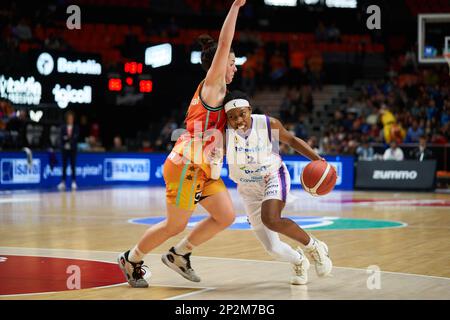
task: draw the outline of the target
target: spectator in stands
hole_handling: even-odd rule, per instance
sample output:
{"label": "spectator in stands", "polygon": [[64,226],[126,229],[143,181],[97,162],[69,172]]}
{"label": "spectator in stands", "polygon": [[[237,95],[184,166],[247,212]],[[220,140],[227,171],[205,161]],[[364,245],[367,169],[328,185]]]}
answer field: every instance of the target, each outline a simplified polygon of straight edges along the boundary
{"label": "spectator in stands", "polygon": [[413,47],[411,47],[406,53],[404,57],[403,64],[403,72],[412,73],[416,72],[418,68],[416,52],[417,50]]}
{"label": "spectator in stands", "polygon": [[175,38],[179,36],[180,32],[179,27],[174,16],[173,15],[170,19],[169,23],[167,26],[166,31],[169,38]]}
{"label": "spectator in stands", "polygon": [[449,125],[448,124],[443,127],[438,128],[433,134],[431,138],[431,142],[435,144],[440,144],[444,145],[448,143],[448,129]]}
{"label": "spectator in stands", "polygon": [[419,127],[418,121],[416,120],[414,120],[412,124],[407,131],[406,142],[412,142],[416,143],[419,142],[419,139],[422,135],[423,137],[424,132],[423,128]]}
{"label": "spectator in stands", "polygon": [[440,122],[441,126],[443,126],[447,125],[450,121],[450,101],[445,101],[445,104],[443,110],[441,114],[441,117]]}
{"label": "spectator in stands", "polygon": [[354,155],[358,146],[358,143],[354,135],[352,134],[351,134],[347,136],[346,143],[345,143],[342,148],[342,153],[345,154],[350,155]]}
{"label": "spectator in stands", "polygon": [[383,124],[383,130],[385,142],[388,143],[395,140],[399,143],[402,142],[406,134],[405,133],[403,128],[397,123],[397,119],[392,112],[384,103],[380,109],[381,120]]}
{"label": "spectator in stands", "polygon": [[87,140],[88,144],[88,147],[86,151],[91,152],[104,152],[105,150],[105,149],[102,145],[102,144],[95,135],[90,135]]}
{"label": "spectator in stands", "polygon": [[113,146],[111,151],[116,152],[125,152],[127,151],[127,147],[123,145],[122,138],[118,135],[116,135],[113,139]]}
{"label": "spectator in stands", "polygon": [[89,136],[94,136],[97,142],[99,140],[100,136],[100,128],[99,124],[95,121],[91,123]]}
{"label": "spectator in stands", "polygon": [[89,125],[87,116],[83,114],[80,118],[79,131],[79,140],[83,142],[87,142],[87,140],[90,134],[90,125]]}
{"label": "spectator in stands", "polygon": [[362,143],[356,150],[356,154],[358,157],[358,161],[370,161],[374,160],[374,151],[373,147],[370,146],[367,138],[365,138]]}
{"label": "spectator in stands", "polygon": [[272,83],[273,89],[278,89],[282,83],[282,82],[287,70],[286,63],[285,59],[282,54],[279,50],[276,50],[274,54],[271,58],[269,62],[271,71],[270,74],[270,78]]}
{"label": "spectator in stands", "polygon": [[151,152],[155,151],[151,144],[150,140],[146,138],[142,141],[142,145],[140,149],[141,152]]}
{"label": "spectator in stands", "polygon": [[367,116],[366,119],[367,124],[371,125],[375,125],[378,123],[379,115],[379,111],[376,106],[375,107],[369,99],[367,102],[367,107],[369,108],[370,112]]}
{"label": "spectator in stands", "polygon": [[309,59],[307,63],[308,67],[310,83],[313,89],[314,90],[319,89],[321,92],[322,88],[322,80],[323,74],[322,76],[323,64],[323,58],[321,54],[318,50],[315,50]]}
{"label": "spectator in stands", "polygon": [[327,31],[325,26],[323,22],[321,21],[320,21],[315,31],[315,37],[317,42],[321,42],[326,41],[327,37]]}
{"label": "spectator in stands", "polygon": [[438,111],[436,107],[436,104],[434,100],[433,99],[429,99],[428,104],[428,106],[426,110],[427,119],[430,120],[436,116]]}
{"label": "spectator in stands", "polygon": [[292,113],[293,105],[293,93],[291,90],[287,90],[285,95],[280,105],[279,110],[280,118],[284,121],[282,122],[287,122],[292,119],[293,111]]}
{"label": "spectator in stands", "polygon": [[[306,140],[308,136],[308,132],[306,127],[305,124],[304,115],[301,114],[298,118],[298,122],[295,124],[294,128],[295,136],[296,136],[304,140]],[[317,140],[317,138],[315,139]],[[317,143],[317,141],[315,142]]]}
{"label": "spectator in stands", "polygon": [[421,161],[426,160],[433,159],[433,155],[431,150],[427,148],[427,141],[426,136],[422,135],[419,139],[419,146],[416,148],[410,151],[410,157],[413,159]]}
{"label": "spectator in stands", "polygon": [[27,129],[28,115],[25,109],[19,110],[18,116],[11,108],[11,112],[7,120],[6,127],[6,131],[8,132],[7,137],[8,141],[7,142],[8,147],[14,149],[20,149],[28,146],[27,139],[26,140],[27,133]]}
{"label": "spectator in stands", "polygon": [[383,160],[389,161],[392,160],[396,161],[400,161],[404,160],[404,154],[401,148],[399,148],[397,143],[394,139],[390,144],[390,148],[386,149],[383,156]]}
{"label": "spectator in stands", "polygon": [[60,136],[60,143],[62,155],[62,180],[58,186],[58,190],[62,191],[66,189],[66,173],[68,161],[70,161],[71,173],[71,179],[72,181],[71,186],[72,190],[77,189],[76,178],[76,167],[77,145],[79,134],[79,129],[75,122],[75,115],[72,111],[68,111],[65,116],[65,124],[61,125]]}
{"label": "spectator in stands", "polygon": [[31,40],[32,36],[32,34],[31,30],[29,26],[24,18],[23,17],[15,27],[14,26],[12,31],[14,36],[15,36],[20,40]]}
{"label": "spectator in stands", "polygon": [[52,33],[45,39],[44,43],[45,47],[52,50],[60,50],[64,45],[63,46],[64,41],[54,33]]}
{"label": "spectator in stands", "polygon": [[303,85],[301,89],[300,94],[297,100],[300,108],[300,112],[310,113],[312,112],[314,108],[314,104],[311,86],[307,85]]}
{"label": "spectator in stands", "polygon": [[154,23],[152,18],[150,17],[149,16],[146,20],[146,21],[143,28],[144,32],[145,35],[149,37],[152,36],[159,34],[159,29]]}
{"label": "spectator in stands", "polygon": [[328,27],[326,31],[327,37],[327,41],[334,42],[340,42],[341,38],[341,34],[339,29],[337,28],[335,23],[332,23],[330,27]]}
{"label": "spectator in stands", "polygon": [[246,62],[242,65],[242,74],[241,72],[242,80],[242,86],[245,92],[247,92],[250,96],[251,97],[254,95],[256,87],[256,74],[257,58],[255,54],[250,54],[247,58]]}
{"label": "spectator in stands", "polygon": [[178,125],[173,117],[171,117],[165,124],[162,129],[160,135],[161,140],[162,138],[163,143],[167,143],[171,141],[172,134],[178,127]]}
{"label": "spectator in stands", "polygon": [[345,118],[342,121],[342,125],[345,129],[346,133],[347,132],[351,131],[355,122],[355,114],[351,113],[347,113]]}

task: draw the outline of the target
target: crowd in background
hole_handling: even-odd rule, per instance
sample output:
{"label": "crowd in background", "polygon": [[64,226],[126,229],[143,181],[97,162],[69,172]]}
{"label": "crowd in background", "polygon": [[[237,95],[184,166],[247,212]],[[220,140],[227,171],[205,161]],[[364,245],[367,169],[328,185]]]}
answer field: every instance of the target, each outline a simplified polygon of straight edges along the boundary
{"label": "crowd in background", "polygon": [[[371,144],[381,144],[386,147],[394,141],[396,145],[405,144],[418,144],[421,138],[426,142],[436,145],[447,145],[450,140],[450,88],[448,84],[448,75],[447,66],[439,66],[423,69],[418,67],[414,55],[410,51],[392,61],[388,76],[383,80],[369,83],[358,88],[358,94],[354,97],[349,97],[335,110],[332,120],[324,125],[325,129],[321,137],[310,136],[305,128],[304,119],[315,110],[306,86],[302,93],[289,91],[285,99],[280,105],[280,115],[292,132],[307,141],[322,154],[335,155],[341,154],[356,155],[366,159],[383,159],[383,154],[375,154],[373,150],[365,152]],[[281,149],[289,154],[293,150]]]}

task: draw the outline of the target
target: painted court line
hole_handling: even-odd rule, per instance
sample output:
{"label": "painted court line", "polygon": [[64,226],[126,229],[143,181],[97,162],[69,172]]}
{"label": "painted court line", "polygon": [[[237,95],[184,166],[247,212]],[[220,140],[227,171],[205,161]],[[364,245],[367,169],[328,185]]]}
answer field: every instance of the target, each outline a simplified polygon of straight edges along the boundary
{"label": "painted court line", "polygon": [[[2,254],[1,250],[11,250],[11,249],[43,251],[47,250],[56,251],[58,250],[63,251],[75,252],[84,253],[95,253],[120,254],[121,252],[94,250],[63,249],[47,248],[36,248],[14,247],[0,247],[0,255]],[[235,258],[210,257],[208,256],[194,256],[194,259],[199,258],[213,260],[237,261],[246,262],[264,263],[283,264],[287,264],[286,262],[282,262],[278,261]],[[434,276],[410,273],[397,272],[389,271],[380,271],[381,273],[398,274],[408,276],[416,276],[420,277],[442,279],[450,281],[449,277]],[[55,257],[71,259],[88,260],[102,262],[117,263],[113,262],[104,260],[98,260],[87,258],[76,258],[64,256],[61,257],[57,256],[47,256],[50,257]],[[333,268],[340,269],[357,270],[366,272],[367,269],[363,268],[343,267],[333,266]],[[158,258],[162,255],[151,253],[145,256],[159,257]],[[38,254],[31,254],[25,253],[21,255],[42,256]],[[10,255],[19,255],[17,254],[7,254]],[[193,287],[195,288],[199,288],[199,287]],[[189,288],[194,288],[192,287],[188,287]]]}

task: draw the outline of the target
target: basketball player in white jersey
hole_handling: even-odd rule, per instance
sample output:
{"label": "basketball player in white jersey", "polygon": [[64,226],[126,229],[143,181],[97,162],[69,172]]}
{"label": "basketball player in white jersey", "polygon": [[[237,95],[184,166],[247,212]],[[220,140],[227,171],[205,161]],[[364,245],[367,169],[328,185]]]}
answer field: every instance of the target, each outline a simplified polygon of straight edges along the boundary
{"label": "basketball player in white jersey", "polygon": [[287,144],[301,154],[312,160],[324,160],[307,143],[288,132],[277,119],[263,115],[252,115],[249,100],[244,92],[234,91],[227,94],[224,100],[228,123],[226,146],[226,152],[230,173],[230,178],[237,183],[237,190],[243,200],[248,219],[256,236],[269,254],[277,260],[292,263],[294,272],[291,280],[291,284],[306,284],[308,279],[307,273],[310,263],[299,246],[296,250],[278,238],[280,233],[304,245],[306,252],[315,264],[315,269],[318,276],[326,276],[331,272],[332,264],[328,254],[328,248],[326,244],[314,238],[307,233],[292,220],[281,216],[290,187],[290,178],[288,170],[273,146],[277,146],[279,141]]}

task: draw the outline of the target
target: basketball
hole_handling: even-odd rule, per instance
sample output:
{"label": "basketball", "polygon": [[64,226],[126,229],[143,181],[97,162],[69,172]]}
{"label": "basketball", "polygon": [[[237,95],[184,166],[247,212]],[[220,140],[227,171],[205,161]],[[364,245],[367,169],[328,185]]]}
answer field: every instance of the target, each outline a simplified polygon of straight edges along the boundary
{"label": "basketball", "polygon": [[301,176],[301,182],[304,190],[314,196],[322,196],[327,194],[332,191],[336,183],[337,178],[337,174],[335,168],[325,161],[321,160],[316,160],[309,163],[304,169]]}

